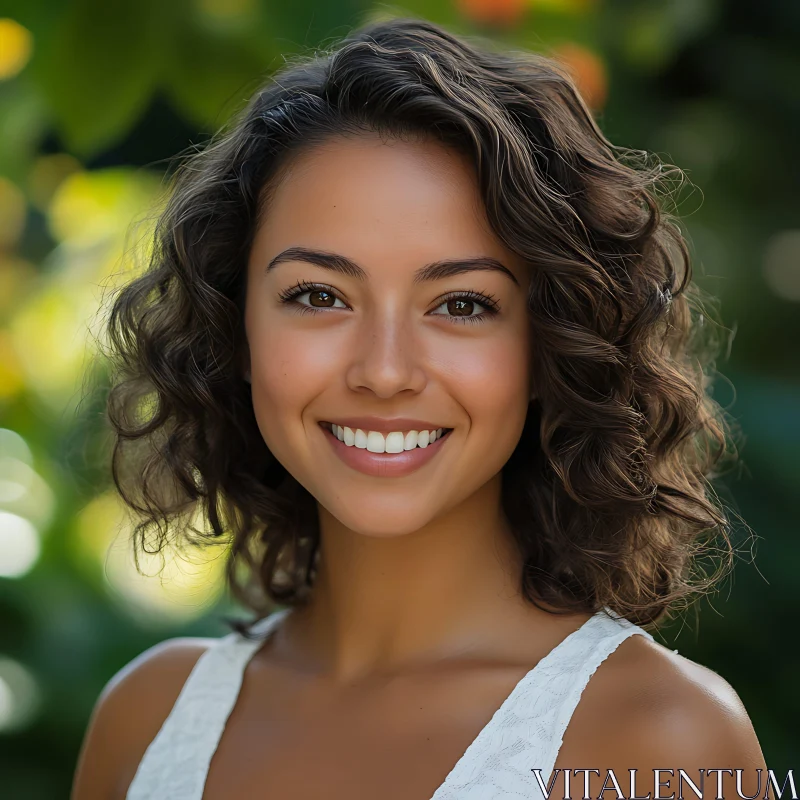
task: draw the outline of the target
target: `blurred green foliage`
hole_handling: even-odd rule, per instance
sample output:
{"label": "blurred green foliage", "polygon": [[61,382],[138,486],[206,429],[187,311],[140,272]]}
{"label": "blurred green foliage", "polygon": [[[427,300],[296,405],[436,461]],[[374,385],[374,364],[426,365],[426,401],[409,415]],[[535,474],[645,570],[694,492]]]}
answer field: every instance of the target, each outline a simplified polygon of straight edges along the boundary
{"label": "blurred green foliage", "polygon": [[800,335],[800,168],[795,149],[800,122],[800,3],[791,0],[580,0],[413,0],[395,7],[356,0],[170,0],[1,0],[0,5],[0,794],[5,798],[65,798],[91,708],[107,679],[142,650],[168,635],[221,635],[220,612],[232,608],[221,586],[220,553],[194,565],[173,559],[162,580],[136,576],[126,554],[128,525],[110,489],[102,408],[80,383],[98,360],[93,345],[101,293],[136,267],[130,242],[145,243],[170,157],[210,135],[286,57],[329,44],[376,9],[426,17],[460,32],[489,35],[508,45],[553,53],[567,62],[613,143],[653,151],[686,170],[695,187],[681,203],[699,282],[720,300],[721,318],[730,330],[731,354],[717,365],[725,377],[714,390],[743,432],[742,466],[717,486],[758,537],[755,566],[743,558],[726,590],[666,635],[666,643],[723,675],[736,688],[750,713],[771,768],[789,770],[799,742],[794,725],[800,711],[796,634],[799,545],[794,504],[800,489],[800,376],[796,344]]}

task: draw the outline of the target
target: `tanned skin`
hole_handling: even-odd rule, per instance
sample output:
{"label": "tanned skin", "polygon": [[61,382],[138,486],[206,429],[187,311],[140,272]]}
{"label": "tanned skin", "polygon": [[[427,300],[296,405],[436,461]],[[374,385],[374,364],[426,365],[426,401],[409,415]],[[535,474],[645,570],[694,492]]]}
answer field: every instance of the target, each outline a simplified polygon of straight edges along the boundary
{"label": "tanned skin", "polygon": [[[532,395],[525,297],[529,267],[496,238],[485,219],[473,169],[463,157],[433,141],[388,141],[366,136],[334,139],[290,160],[256,235],[249,262],[246,325],[253,398],[259,428],[272,452],[319,502],[321,546],[319,571],[308,606],[294,610],[248,664],[239,698],[211,764],[203,800],[246,800],[259,796],[289,800],[428,800],[519,680],[589,616],[548,614],[525,601],[519,591],[520,558],[501,510],[500,472],[519,438]],[[756,768],[767,769],[750,720],[735,692],[722,677],[639,635],[623,642],[599,668],[585,689],[566,734],[555,768],[598,769],[589,786],[594,798],[611,768],[627,790],[628,769],[637,769],[637,794],[654,796],[653,769],[684,769],[697,782],[700,768],[745,769],[744,792],[756,792]],[[122,800],[143,754],[164,721],[193,666],[213,640],[178,638],[153,647],[112,677],[95,706],[76,770],[72,800]],[[318,421],[367,414],[424,418],[454,429],[435,459],[409,476],[384,480],[345,467],[325,440]],[[475,324],[455,322],[443,294],[467,290],[496,297],[500,312]],[[436,260],[490,256],[510,271],[474,270],[419,284],[413,281],[414,271]],[[359,279],[297,258],[266,269],[278,254],[297,247],[345,256],[364,270]],[[313,296],[282,304],[277,296],[300,281],[330,285],[341,302],[309,313],[297,313]],[[572,778],[572,797],[583,796],[581,776]],[[563,783],[557,783],[552,797],[563,797]]]}

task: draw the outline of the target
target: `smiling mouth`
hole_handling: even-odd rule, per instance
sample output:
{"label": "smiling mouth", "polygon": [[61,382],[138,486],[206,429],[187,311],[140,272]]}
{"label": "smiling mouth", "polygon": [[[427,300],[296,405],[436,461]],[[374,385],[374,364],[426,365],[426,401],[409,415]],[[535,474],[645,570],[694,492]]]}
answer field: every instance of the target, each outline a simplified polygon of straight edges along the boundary
{"label": "smiling mouth", "polygon": [[384,454],[388,456],[424,449],[438,441],[447,437],[453,429],[444,427],[428,430],[420,430],[398,431],[385,433],[341,426],[332,422],[324,421],[319,424],[327,430],[347,448],[366,450],[374,454]]}

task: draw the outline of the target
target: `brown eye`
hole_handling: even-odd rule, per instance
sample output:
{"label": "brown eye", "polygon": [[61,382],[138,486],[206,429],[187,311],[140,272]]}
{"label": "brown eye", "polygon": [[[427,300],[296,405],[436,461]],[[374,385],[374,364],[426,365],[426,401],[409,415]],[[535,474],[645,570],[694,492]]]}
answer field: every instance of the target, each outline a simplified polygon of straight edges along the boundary
{"label": "brown eye", "polygon": [[310,305],[317,307],[332,307],[336,298],[330,293],[324,290],[317,290],[308,292]]}
{"label": "brown eye", "polygon": [[474,310],[475,306],[474,302],[468,299],[460,298],[454,298],[447,301],[447,311],[454,316],[470,316]]}
{"label": "brown eye", "polygon": [[333,288],[328,288],[322,284],[311,284],[305,281],[299,281],[295,286],[280,292],[278,296],[281,302],[284,303],[303,307],[304,311],[309,311],[313,313],[318,310],[337,308],[347,308],[346,304],[338,297]]}
{"label": "brown eye", "polygon": [[453,292],[448,296],[444,297],[437,308],[435,316],[441,316],[455,323],[471,323],[485,321],[499,314],[499,306],[494,298],[479,294],[473,297],[474,292]]}

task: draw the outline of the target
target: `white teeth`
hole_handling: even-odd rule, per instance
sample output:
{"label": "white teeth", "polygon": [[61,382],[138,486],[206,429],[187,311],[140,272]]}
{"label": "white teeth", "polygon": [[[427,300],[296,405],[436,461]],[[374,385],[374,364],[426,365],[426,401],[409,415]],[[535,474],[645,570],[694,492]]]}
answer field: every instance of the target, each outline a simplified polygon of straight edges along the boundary
{"label": "white teeth", "polygon": [[347,446],[363,449],[376,453],[399,453],[419,447],[424,448],[443,436],[444,429],[440,428],[432,430],[402,432],[397,431],[384,434],[380,432],[351,428],[332,423],[331,428],[334,435]]}
{"label": "white teeth", "polygon": [[390,453],[399,453],[404,451],[404,436],[402,432],[391,432],[385,436],[385,452]]}
{"label": "white teeth", "polygon": [[367,435],[367,444],[366,449],[371,452],[378,453],[384,453],[386,449],[386,441],[384,436],[379,432],[369,431]]}

